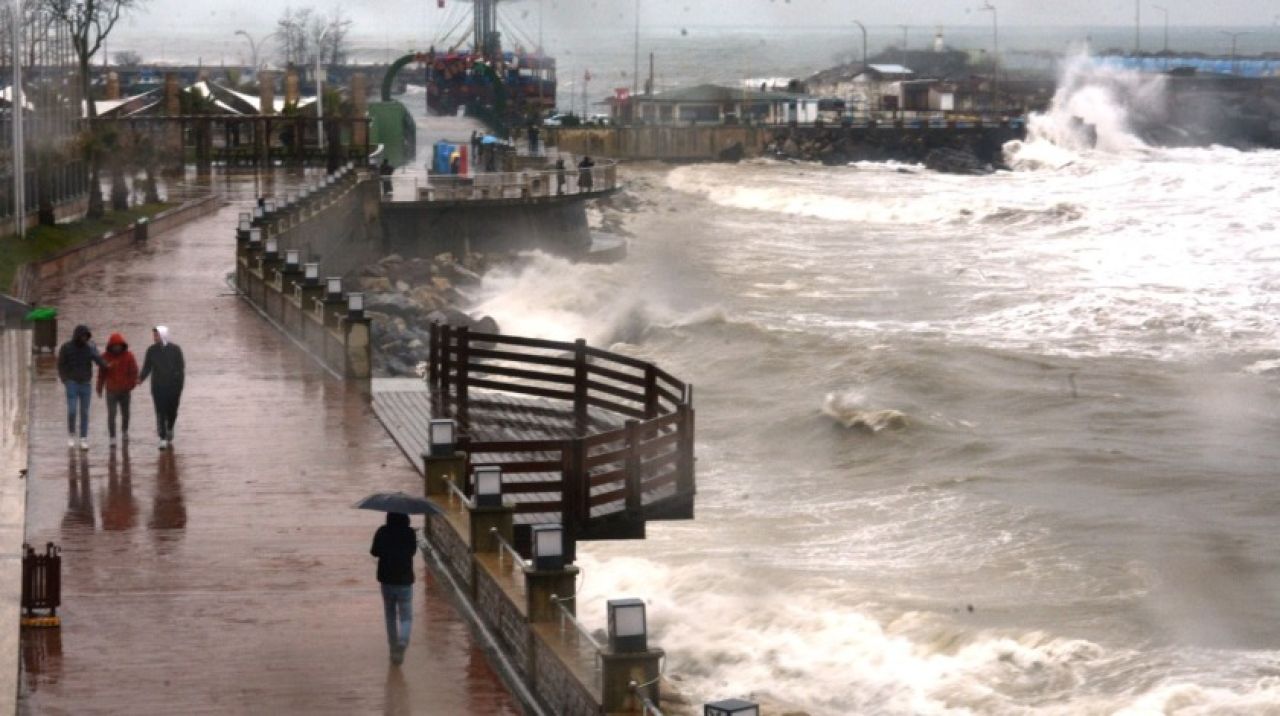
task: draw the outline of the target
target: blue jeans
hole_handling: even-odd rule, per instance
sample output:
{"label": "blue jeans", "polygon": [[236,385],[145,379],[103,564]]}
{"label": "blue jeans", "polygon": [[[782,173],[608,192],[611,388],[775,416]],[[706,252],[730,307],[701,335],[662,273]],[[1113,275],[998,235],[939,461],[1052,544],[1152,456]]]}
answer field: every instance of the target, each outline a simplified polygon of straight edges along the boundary
{"label": "blue jeans", "polygon": [[79,437],[87,438],[90,402],[92,394],[92,382],[84,382],[66,381],[65,385],[68,413],[68,434],[74,434],[76,429],[77,405],[79,409]]}
{"label": "blue jeans", "polygon": [[[381,584],[388,643],[391,648],[406,649],[409,643],[412,624],[412,597],[413,585],[397,585]],[[399,629],[397,633],[397,620]]]}

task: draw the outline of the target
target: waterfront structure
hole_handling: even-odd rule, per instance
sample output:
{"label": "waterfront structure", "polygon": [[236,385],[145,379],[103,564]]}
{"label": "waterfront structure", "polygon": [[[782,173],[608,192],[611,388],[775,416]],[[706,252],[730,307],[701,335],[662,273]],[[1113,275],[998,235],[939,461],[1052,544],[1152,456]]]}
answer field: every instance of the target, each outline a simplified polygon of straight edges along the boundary
{"label": "waterfront structure", "polygon": [[[819,98],[804,93],[782,92],[742,88],[733,88],[710,84],[703,84],[650,95],[630,97],[627,101],[633,103],[634,114],[642,124],[666,124],[671,125],[712,124],[813,122],[818,116]],[[626,111],[623,103],[613,102],[614,121],[621,121]]]}

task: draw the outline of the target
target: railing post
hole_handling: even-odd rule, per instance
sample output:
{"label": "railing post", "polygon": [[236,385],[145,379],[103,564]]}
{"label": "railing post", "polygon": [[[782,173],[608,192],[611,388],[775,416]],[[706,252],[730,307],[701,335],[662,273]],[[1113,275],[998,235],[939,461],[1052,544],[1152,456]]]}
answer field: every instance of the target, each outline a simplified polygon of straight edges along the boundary
{"label": "railing post", "polygon": [[678,495],[692,495],[696,492],[695,481],[694,439],[695,412],[690,402],[681,402],[677,407],[678,454],[677,459],[676,490]]}
{"label": "railing post", "polygon": [[468,384],[469,376],[468,372],[469,356],[469,327],[463,326],[456,330],[458,348],[457,367],[457,384],[458,414],[459,424],[468,425]]}
{"label": "railing post", "polygon": [[462,434],[457,438],[456,452],[464,455],[461,467],[460,482],[458,486],[464,494],[470,497],[471,493],[472,453],[470,435]]}
{"label": "railing post", "polygon": [[576,560],[576,542],[586,523],[583,515],[589,515],[589,509],[583,509],[588,503],[590,491],[584,466],[585,458],[582,438],[563,441],[561,449],[562,466],[561,499],[561,518],[565,531],[565,561],[570,564]]}
{"label": "railing post", "polygon": [[452,327],[447,323],[441,325],[439,333],[440,339],[440,395],[443,407],[448,413],[448,402],[451,385],[452,355],[451,347],[452,337]]}
{"label": "railing post", "polygon": [[439,379],[439,324],[433,321],[429,326],[429,349],[428,372],[428,385],[433,389],[437,387]]}
{"label": "railing post", "polygon": [[574,370],[574,413],[576,429],[580,435],[584,433],[587,426],[588,404],[588,382],[586,344],[585,340],[579,338],[575,341]]}
{"label": "railing post", "polygon": [[652,419],[658,416],[659,408],[657,385],[657,368],[651,363],[646,365],[645,374],[645,414],[647,419]]}
{"label": "railing post", "polygon": [[625,461],[625,510],[630,515],[639,516],[643,508],[642,495],[642,462],[640,452],[642,434],[640,421],[634,419],[626,420],[625,431],[626,454]]}

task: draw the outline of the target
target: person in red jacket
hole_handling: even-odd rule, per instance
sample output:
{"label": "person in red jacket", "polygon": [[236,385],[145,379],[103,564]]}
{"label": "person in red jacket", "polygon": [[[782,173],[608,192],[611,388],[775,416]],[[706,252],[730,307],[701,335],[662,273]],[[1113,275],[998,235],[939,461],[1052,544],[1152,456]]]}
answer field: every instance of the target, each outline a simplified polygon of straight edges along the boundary
{"label": "person in red jacket", "polygon": [[106,366],[99,368],[96,393],[102,398],[105,389],[108,412],[108,428],[111,448],[116,446],[116,416],[118,410],[121,418],[121,439],[127,442],[130,417],[131,393],[139,383],[139,370],[137,362],[121,333],[113,333],[109,339],[103,357]]}

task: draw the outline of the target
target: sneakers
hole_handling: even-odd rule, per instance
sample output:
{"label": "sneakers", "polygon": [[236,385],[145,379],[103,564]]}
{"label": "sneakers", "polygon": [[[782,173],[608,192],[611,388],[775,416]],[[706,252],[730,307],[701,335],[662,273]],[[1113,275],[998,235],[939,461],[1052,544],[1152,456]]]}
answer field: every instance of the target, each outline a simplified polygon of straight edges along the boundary
{"label": "sneakers", "polygon": [[396,665],[401,665],[404,660],[405,648],[398,646],[391,649],[391,662]]}
{"label": "sneakers", "polygon": [[80,450],[85,451],[89,450],[89,442],[87,437],[82,437],[79,442],[79,446]]}
{"label": "sneakers", "polygon": [[169,446],[168,440],[161,439],[159,442],[158,449],[162,451],[167,449]]}
{"label": "sneakers", "polygon": [[68,440],[68,447],[74,449],[77,445],[77,441],[74,433],[70,433]]}

